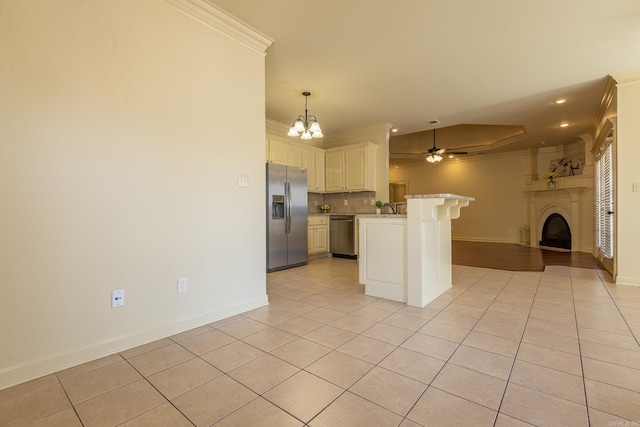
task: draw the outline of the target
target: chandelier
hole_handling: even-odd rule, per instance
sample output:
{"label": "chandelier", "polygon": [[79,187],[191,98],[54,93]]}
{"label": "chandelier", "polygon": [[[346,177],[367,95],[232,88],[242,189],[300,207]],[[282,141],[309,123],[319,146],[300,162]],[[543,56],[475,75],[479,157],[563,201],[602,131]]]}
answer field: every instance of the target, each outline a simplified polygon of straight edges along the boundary
{"label": "chandelier", "polygon": [[293,123],[287,135],[290,136],[299,136],[302,132],[301,139],[306,140],[314,138],[322,138],[323,136],[320,126],[315,115],[307,115],[307,98],[312,94],[309,92],[303,92],[302,95],[305,96],[305,112],[304,116],[300,115]]}

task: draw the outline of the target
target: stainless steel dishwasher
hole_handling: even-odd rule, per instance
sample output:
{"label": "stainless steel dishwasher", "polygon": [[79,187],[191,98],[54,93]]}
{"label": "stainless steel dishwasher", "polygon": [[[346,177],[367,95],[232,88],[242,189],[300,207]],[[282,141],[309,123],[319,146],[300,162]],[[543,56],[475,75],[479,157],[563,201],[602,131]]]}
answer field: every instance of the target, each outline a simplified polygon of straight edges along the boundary
{"label": "stainless steel dishwasher", "polygon": [[330,250],[333,256],[356,259],[357,257],[355,250],[354,233],[354,215],[334,215],[330,217]]}

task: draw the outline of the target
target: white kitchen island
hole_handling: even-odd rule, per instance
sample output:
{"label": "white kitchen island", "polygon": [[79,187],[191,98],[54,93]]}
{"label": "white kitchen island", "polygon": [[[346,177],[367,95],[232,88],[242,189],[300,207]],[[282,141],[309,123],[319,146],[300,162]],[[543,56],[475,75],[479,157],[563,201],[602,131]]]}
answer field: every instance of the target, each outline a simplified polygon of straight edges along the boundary
{"label": "white kitchen island", "polygon": [[459,218],[461,208],[468,206],[475,198],[451,194],[407,195],[407,215],[359,215],[359,282],[365,285],[365,294],[406,303],[411,306],[424,307],[452,286],[451,239],[451,220]]}

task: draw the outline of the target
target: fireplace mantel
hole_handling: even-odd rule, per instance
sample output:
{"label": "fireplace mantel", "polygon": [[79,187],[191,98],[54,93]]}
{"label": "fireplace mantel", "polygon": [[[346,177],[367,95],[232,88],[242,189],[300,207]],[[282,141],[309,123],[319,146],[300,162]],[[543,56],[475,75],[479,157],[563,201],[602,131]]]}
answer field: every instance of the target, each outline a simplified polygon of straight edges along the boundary
{"label": "fireplace mantel", "polygon": [[573,251],[592,252],[593,244],[593,175],[585,175],[556,178],[556,188],[547,188],[546,180],[537,181],[526,185],[528,224],[530,231],[530,246],[538,247],[545,221],[550,215],[555,213],[561,215],[567,222],[571,231],[571,247]]}

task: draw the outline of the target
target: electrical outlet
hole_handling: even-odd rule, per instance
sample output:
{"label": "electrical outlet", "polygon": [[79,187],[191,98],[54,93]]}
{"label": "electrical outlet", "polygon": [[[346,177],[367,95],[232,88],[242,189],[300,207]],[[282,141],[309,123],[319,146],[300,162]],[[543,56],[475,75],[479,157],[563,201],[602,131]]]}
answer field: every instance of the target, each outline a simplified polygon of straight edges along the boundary
{"label": "electrical outlet", "polygon": [[635,192],[640,192],[640,183],[633,183],[632,188],[634,193]]}
{"label": "electrical outlet", "polygon": [[344,202],[344,206],[347,206],[348,204],[348,199],[344,199],[343,204]]}
{"label": "electrical outlet", "polygon": [[124,289],[120,289],[118,290],[113,290],[112,293],[112,308],[120,307],[124,305]]}
{"label": "electrical outlet", "polygon": [[187,291],[187,278],[185,277],[183,277],[178,279],[178,283],[177,290],[178,293],[186,293]]}

